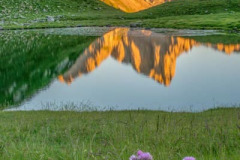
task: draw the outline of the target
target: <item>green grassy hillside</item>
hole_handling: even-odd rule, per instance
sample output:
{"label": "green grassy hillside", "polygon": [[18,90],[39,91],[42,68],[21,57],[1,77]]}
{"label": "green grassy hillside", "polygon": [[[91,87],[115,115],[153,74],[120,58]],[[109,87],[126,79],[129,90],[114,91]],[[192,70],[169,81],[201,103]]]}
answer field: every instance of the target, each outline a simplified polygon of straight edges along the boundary
{"label": "green grassy hillside", "polygon": [[[50,27],[63,27],[86,26],[104,26],[108,25],[115,26],[128,26],[134,23],[134,26],[146,27],[181,28],[204,29],[215,29],[236,30],[240,30],[240,23],[239,19],[240,15],[240,0],[178,0],[170,2],[136,13],[127,14],[113,8],[98,0],[50,0],[52,1],[44,0],[13,0],[11,1],[5,0],[0,1],[0,26],[7,29],[14,28],[27,28]],[[46,16],[51,16],[50,18]]]}

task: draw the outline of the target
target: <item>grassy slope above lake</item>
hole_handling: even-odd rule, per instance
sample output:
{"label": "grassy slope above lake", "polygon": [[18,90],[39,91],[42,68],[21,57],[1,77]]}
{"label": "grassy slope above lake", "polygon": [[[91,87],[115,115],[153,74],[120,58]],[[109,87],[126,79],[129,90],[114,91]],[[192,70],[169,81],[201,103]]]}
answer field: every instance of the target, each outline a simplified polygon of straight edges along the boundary
{"label": "grassy slope above lake", "polygon": [[[128,14],[129,13],[124,13],[109,6],[98,0],[50,0],[52,1],[44,0],[40,1],[32,0],[16,0],[12,1],[4,0],[0,2],[0,25],[7,29],[8,28],[26,28],[49,27],[85,26],[102,26],[107,25],[120,26],[128,26],[132,23],[139,23],[139,26],[146,27],[182,28],[203,29],[215,29],[236,30],[240,30],[240,0],[178,0],[160,5],[141,12]],[[47,22],[46,17],[47,15],[55,17],[55,22]]]}
{"label": "grassy slope above lake", "polygon": [[200,160],[224,160],[228,159],[235,160],[239,160],[240,150],[240,108],[232,108],[230,109],[216,109],[198,113],[172,113],[157,111],[127,111],[115,112],[111,111],[107,112],[51,112],[47,111],[31,112],[0,112],[0,159],[20,160],[59,159],[69,160],[76,159],[82,160],[89,159],[121,159],[126,160],[139,149],[150,152],[153,156],[155,160],[180,160],[185,156],[194,156]]}

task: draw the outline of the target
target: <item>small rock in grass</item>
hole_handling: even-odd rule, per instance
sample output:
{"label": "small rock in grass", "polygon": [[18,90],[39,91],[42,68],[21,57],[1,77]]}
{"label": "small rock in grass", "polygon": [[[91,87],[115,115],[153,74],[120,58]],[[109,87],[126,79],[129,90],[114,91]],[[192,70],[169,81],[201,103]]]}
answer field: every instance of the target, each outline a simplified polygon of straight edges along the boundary
{"label": "small rock in grass", "polygon": [[0,23],[2,25],[5,23],[4,20],[1,20]]}
{"label": "small rock in grass", "polygon": [[3,27],[0,26],[0,30],[3,30]]}
{"label": "small rock in grass", "polygon": [[47,16],[47,21],[50,22],[54,22],[55,21],[54,17],[50,16]]}
{"label": "small rock in grass", "polygon": [[19,17],[22,19],[26,19],[26,17],[20,14]]}
{"label": "small rock in grass", "polygon": [[39,18],[34,20],[30,21],[33,23],[43,22],[46,22],[46,19],[42,19]]}
{"label": "small rock in grass", "polygon": [[12,24],[17,25],[18,25],[20,24],[16,22],[12,22]]}
{"label": "small rock in grass", "polygon": [[24,23],[23,26],[30,26],[32,24],[28,23]]}
{"label": "small rock in grass", "polygon": [[58,15],[57,14],[56,19],[60,19],[64,17],[63,15]]}
{"label": "small rock in grass", "polygon": [[136,27],[140,27],[141,25],[141,23],[132,23],[131,22],[130,27],[135,28]]}

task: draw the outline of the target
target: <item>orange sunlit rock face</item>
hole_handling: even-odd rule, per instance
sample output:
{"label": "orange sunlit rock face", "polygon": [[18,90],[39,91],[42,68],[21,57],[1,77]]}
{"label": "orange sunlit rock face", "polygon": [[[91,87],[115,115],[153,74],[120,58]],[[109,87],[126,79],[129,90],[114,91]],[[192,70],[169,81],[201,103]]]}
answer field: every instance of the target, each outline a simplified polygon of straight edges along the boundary
{"label": "orange sunlit rock face", "polygon": [[115,7],[113,8],[119,9],[125,12],[130,13],[136,12],[150,8],[155,6],[166,2],[170,1],[172,0],[100,0],[110,6]]}
{"label": "orange sunlit rock face", "polygon": [[74,65],[63,75],[59,76],[59,81],[63,82],[70,83],[77,77],[87,73],[91,72],[96,68],[106,59],[111,56],[115,59],[121,63],[131,64],[134,69],[139,73],[143,74],[166,86],[169,86],[175,74],[176,62],[178,56],[191,50],[195,46],[204,45],[226,53],[226,54],[230,54],[235,51],[240,51],[240,44],[227,45],[221,44],[202,44],[192,39],[188,38],[167,36],[165,35],[145,30],[131,30],[127,28],[117,28],[105,34],[100,38],[96,39],[79,57],[76,61]]}

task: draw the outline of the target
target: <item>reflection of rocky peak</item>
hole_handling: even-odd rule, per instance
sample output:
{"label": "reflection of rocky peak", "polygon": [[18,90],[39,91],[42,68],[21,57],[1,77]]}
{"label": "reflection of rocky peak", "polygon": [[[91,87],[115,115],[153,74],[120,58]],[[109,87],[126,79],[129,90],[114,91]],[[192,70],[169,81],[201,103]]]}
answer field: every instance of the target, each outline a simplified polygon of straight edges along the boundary
{"label": "reflection of rocky peak", "polygon": [[131,13],[133,12],[137,12],[142,10],[147,9],[154,6],[161,4],[167,1],[172,1],[170,0],[100,0],[103,2],[107,4],[108,5],[121,10],[125,12]]}
{"label": "reflection of rocky peak", "polygon": [[[189,51],[193,46],[197,46],[201,44],[193,39],[178,37],[167,36],[149,31],[143,30],[131,30],[127,28],[118,28],[105,34],[100,38],[96,39],[79,57],[76,61],[74,65],[63,75],[59,76],[59,80],[64,82],[71,83],[75,77],[88,73],[92,71],[98,66],[107,58],[111,55],[113,58],[122,63],[131,64],[134,69],[138,72],[152,78],[158,82],[167,86],[171,84],[170,83],[175,74],[176,62],[177,57],[183,53]],[[214,44],[204,43],[203,45],[213,48],[217,50],[226,52],[228,55],[234,51],[240,51],[240,44],[232,45]]]}
{"label": "reflection of rocky peak", "polygon": [[[160,34],[153,33],[149,31],[128,31],[127,40],[124,40],[129,43],[122,43],[124,44],[122,48],[126,51],[120,55],[119,52],[113,51],[111,54],[114,58],[121,62],[130,63],[137,72],[141,73],[150,77],[154,79],[160,83],[167,85],[169,85],[175,73],[176,60],[179,55],[184,52],[190,50],[195,43],[195,41],[187,39],[180,38],[167,36],[164,36]],[[119,45],[118,48],[119,48],[123,45]]]}
{"label": "reflection of rocky peak", "polygon": [[73,80],[73,78],[82,74],[90,72],[100,65],[102,61],[106,59],[110,55],[120,62],[126,63],[130,63],[136,71],[143,74],[148,76],[165,85],[169,85],[175,73],[176,59],[180,54],[191,49],[197,43],[193,40],[176,37],[165,36],[161,34],[152,33],[151,31],[131,31],[126,28],[121,29],[116,29],[112,31],[107,33],[102,37],[94,41],[84,52],[77,60],[70,70],[63,75],[58,78],[62,81],[65,81],[69,83]]}
{"label": "reflection of rocky peak", "polygon": [[209,43],[205,44],[206,46],[216,49],[216,50],[224,52],[229,55],[233,52],[236,51],[240,51],[240,44],[232,44],[226,45],[221,43],[217,44],[212,44]]}

